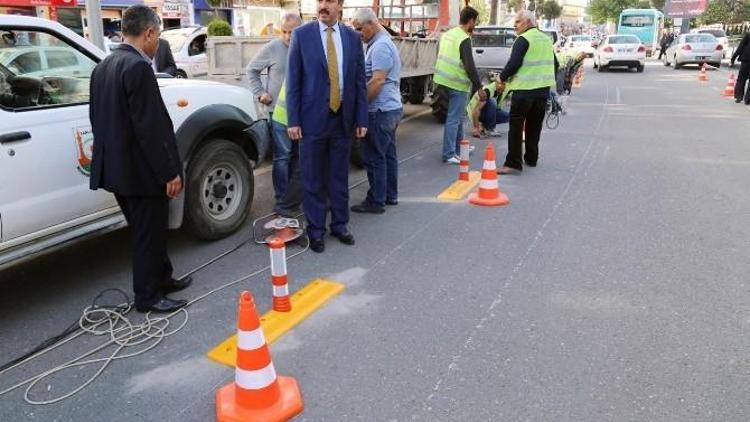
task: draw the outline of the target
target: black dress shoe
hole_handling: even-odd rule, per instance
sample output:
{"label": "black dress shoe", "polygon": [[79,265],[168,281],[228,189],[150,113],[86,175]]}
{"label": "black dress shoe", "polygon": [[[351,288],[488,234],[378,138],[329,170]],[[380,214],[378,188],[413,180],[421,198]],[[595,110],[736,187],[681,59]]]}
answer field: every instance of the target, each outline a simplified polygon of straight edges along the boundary
{"label": "black dress shoe", "polygon": [[163,313],[170,313],[179,309],[187,305],[187,300],[176,300],[165,297],[153,304],[149,306],[136,306],[136,311],[144,313],[144,312]]}
{"label": "black dress shoe", "polygon": [[398,200],[386,200],[386,205],[388,205],[393,206],[398,205]]}
{"label": "black dress shoe", "polygon": [[525,164],[530,167],[536,167],[537,165],[537,163],[535,162],[531,162],[524,160]]}
{"label": "black dress shoe", "polygon": [[743,100],[742,99],[735,98],[735,103],[739,103]]}
{"label": "black dress shoe", "polygon": [[323,239],[310,239],[309,242],[310,242],[310,246],[309,246],[311,250],[317,253],[321,253],[324,252],[325,248],[325,243]]}
{"label": "black dress shoe", "polygon": [[342,243],[346,245],[353,245],[355,244],[355,240],[352,234],[348,232],[339,234],[332,233],[332,236],[336,237]]}
{"label": "black dress shoe", "polygon": [[163,284],[161,289],[164,294],[170,293],[182,290],[186,288],[191,285],[192,281],[192,277],[187,277],[180,280],[172,278],[169,282]]}
{"label": "black dress shoe", "polygon": [[380,207],[366,203],[361,203],[363,204],[355,205],[350,208],[352,212],[361,213],[383,214],[385,211],[385,207]]}

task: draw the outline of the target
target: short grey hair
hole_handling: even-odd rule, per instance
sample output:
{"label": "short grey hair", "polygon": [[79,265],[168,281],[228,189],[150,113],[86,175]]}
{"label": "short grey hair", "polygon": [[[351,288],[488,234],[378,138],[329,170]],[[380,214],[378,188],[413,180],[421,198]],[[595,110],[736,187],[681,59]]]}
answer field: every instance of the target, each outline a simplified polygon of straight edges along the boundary
{"label": "short grey hair", "polygon": [[378,19],[374,11],[370,8],[360,8],[355,11],[352,20],[357,22],[361,24],[379,23]]}
{"label": "short grey hair", "polygon": [[123,35],[132,36],[138,36],[142,34],[150,27],[159,30],[161,24],[161,20],[154,10],[147,6],[143,5],[135,5],[126,9],[122,16],[121,25]]}
{"label": "short grey hair", "polygon": [[291,22],[298,26],[302,24],[302,20],[298,13],[289,11],[282,14],[280,22],[283,24],[287,22]]}
{"label": "short grey hair", "polygon": [[522,10],[518,12],[516,16],[521,19],[525,21],[529,21],[532,26],[536,26],[537,22],[536,21],[536,17],[534,13],[534,12],[527,10]]}

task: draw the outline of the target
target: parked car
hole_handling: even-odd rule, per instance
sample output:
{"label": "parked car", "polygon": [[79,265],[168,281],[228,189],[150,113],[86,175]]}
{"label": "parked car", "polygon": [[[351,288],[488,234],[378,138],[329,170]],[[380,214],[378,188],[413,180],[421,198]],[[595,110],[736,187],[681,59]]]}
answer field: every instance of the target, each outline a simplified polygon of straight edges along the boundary
{"label": "parked car", "polygon": [[161,37],[169,42],[175,61],[177,67],[176,78],[194,78],[208,75],[208,60],[206,52],[206,48],[207,32],[206,27],[196,26],[166,30],[161,33]]}
{"label": "parked car", "polygon": [[711,34],[682,34],[676,38],[667,49],[666,53],[663,57],[663,62],[665,66],[673,65],[674,69],[678,69],[684,65],[689,64],[693,64],[702,65],[707,63],[715,67],[720,67],[724,52],[724,46]]}
{"label": "parked car", "polygon": [[646,55],[646,48],[641,42],[639,38],[634,35],[611,35],[605,37],[599,44],[594,53],[594,62],[593,66],[601,72],[608,68],[615,67],[626,67],[631,69],[635,69],[639,72],[643,72],[645,67]]}
{"label": "parked car", "polygon": [[580,52],[584,52],[587,57],[593,57],[594,52],[593,41],[591,36],[587,35],[574,35],[569,37],[568,37],[563,47],[563,49],[567,51],[572,55],[574,55]]}
{"label": "parked car", "polygon": [[[89,118],[89,94],[90,70],[105,57],[106,53],[59,23],[35,17],[0,15],[0,56],[5,58],[0,63],[0,181],[0,269],[79,240],[124,226],[125,222],[113,195],[102,190],[93,191],[88,188],[93,138]],[[251,93],[243,88],[213,82],[172,79],[157,79],[166,106],[175,128],[179,151],[185,166],[185,191],[170,203],[169,225],[173,229],[183,227],[199,239],[217,239],[231,234],[243,224],[252,206],[254,190],[253,165],[264,157],[269,148],[268,131],[257,124]],[[29,61],[21,63],[17,58],[33,52],[36,67],[27,68]],[[55,66],[52,57],[68,57],[68,66]]]}
{"label": "parked car", "polygon": [[728,37],[724,31],[720,29],[699,29],[694,31],[695,33],[706,34],[710,34],[716,37],[718,41],[723,47],[723,54],[722,58],[726,58],[726,56],[730,50],[729,41]]}
{"label": "parked car", "polygon": [[485,77],[491,72],[496,72],[502,70],[506,64],[510,56],[511,47],[516,38],[515,30],[511,27],[495,26],[477,26],[471,35],[474,60],[481,77]]}

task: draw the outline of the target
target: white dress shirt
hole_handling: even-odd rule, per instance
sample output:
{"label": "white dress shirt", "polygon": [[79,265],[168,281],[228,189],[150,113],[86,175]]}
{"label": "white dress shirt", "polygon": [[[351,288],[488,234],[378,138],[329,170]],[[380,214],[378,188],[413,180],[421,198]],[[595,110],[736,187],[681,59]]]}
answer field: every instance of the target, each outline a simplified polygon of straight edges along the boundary
{"label": "white dress shirt", "polygon": [[[333,31],[332,37],[336,48],[339,79],[339,89],[341,98],[343,102],[344,71],[343,70],[343,50],[341,34],[339,24],[337,21],[332,27]],[[327,39],[327,28],[329,27],[320,21],[318,21],[321,39],[325,55],[328,60]]]}

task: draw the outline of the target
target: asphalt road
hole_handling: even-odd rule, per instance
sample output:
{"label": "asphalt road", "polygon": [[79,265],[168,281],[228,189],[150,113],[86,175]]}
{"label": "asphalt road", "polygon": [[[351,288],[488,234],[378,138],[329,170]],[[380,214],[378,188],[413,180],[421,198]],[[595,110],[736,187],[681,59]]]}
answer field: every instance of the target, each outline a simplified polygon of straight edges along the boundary
{"label": "asphalt road", "polygon": [[[288,262],[293,291],[319,276],[345,283],[346,291],[271,347],[277,372],[298,378],[307,406],[299,421],[745,421],[750,419],[750,317],[747,251],[750,247],[750,201],[746,186],[750,176],[749,109],[719,96],[726,82],[727,70],[709,72],[710,83],[698,84],[696,69],[672,70],[652,61],[644,73],[587,71],[583,87],[575,92],[558,129],[544,131],[539,166],[499,180],[512,204],[499,209],[436,201],[435,196],[455,178],[456,167],[440,164],[441,127],[418,107],[409,107],[410,120],[399,127],[399,154],[411,158],[400,166],[401,203],[380,216],[352,215],[351,230],[358,242],[351,248],[329,238],[324,255],[307,252]],[[119,421],[205,421],[214,419],[214,391],[234,377],[232,370],[209,361],[204,354],[234,331],[235,303],[240,289],[251,289],[262,312],[269,308],[270,282],[267,273],[217,293],[193,305],[185,328],[139,357],[114,362],[90,386],[64,402],[45,406],[26,405],[22,389],[0,397],[0,420]],[[0,356],[7,361],[70,324],[101,289],[115,287],[130,290],[126,229],[0,273]],[[176,297],[194,297],[267,265],[268,253],[262,246],[246,245],[195,276],[195,285]],[[170,246],[178,274],[183,273],[249,237],[249,227],[220,242],[198,243],[175,232]],[[0,377],[0,390],[104,342],[88,336]],[[71,369],[39,384],[30,395],[39,400],[66,393],[96,371],[95,366]],[[270,207],[270,173],[260,170],[253,216],[263,215]],[[487,140],[481,140],[471,163],[478,170]],[[364,198],[366,183],[351,191],[352,204]],[[506,136],[492,139],[501,158],[506,150]],[[360,170],[351,174],[351,183],[364,177]]]}

